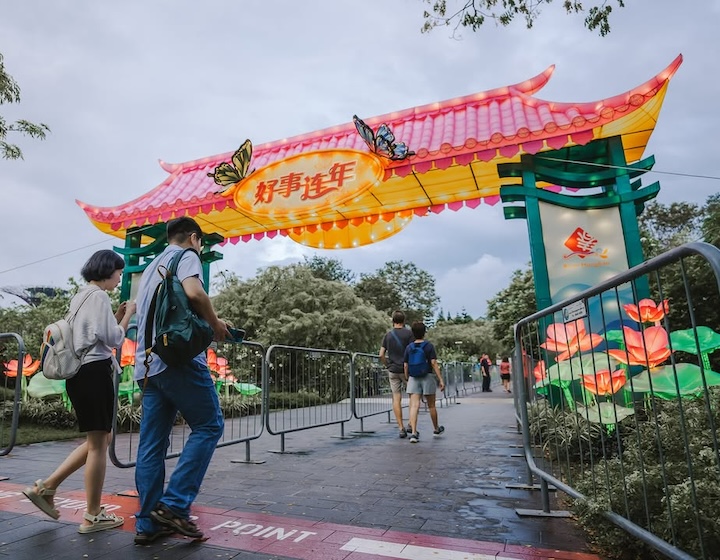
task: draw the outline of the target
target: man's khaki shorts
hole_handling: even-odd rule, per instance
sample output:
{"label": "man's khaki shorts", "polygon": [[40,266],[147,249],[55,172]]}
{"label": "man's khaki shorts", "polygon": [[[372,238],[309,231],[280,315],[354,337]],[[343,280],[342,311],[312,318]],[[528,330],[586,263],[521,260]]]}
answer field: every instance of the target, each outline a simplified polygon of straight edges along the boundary
{"label": "man's khaki shorts", "polygon": [[404,373],[398,373],[388,372],[391,389],[393,394],[401,394],[403,391],[403,386],[405,383],[405,377]]}

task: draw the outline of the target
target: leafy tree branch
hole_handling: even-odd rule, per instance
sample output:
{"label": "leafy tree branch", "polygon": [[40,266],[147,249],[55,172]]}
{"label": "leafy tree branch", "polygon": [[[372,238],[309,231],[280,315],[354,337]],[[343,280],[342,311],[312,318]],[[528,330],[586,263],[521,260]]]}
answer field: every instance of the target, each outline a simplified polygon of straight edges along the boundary
{"label": "leafy tree branch", "polygon": [[[517,18],[523,19],[527,28],[532,28],[539,17],[544,6],[551,4],[553,0],[462,0],[458,3],[450,0],[451,8],[449,9],[447,0],[423,0],[430,7],[423,12],[425,21],[421,32],[428,32],[439,26],[454,26],[454,32],[461,27],[469,28],[476,33],[488,19],[502,26],[508,26]],[[589,31],[597,31],[600,36],[605,36],[611,31],[610,20],[614,4],[621,8],[625,6],[625,0],[606,0],[586,8],[581,1],[563,0],[563,7],[568,14],[585,14],[584,25]],[[457,10],[451,7],[461,5]]]}

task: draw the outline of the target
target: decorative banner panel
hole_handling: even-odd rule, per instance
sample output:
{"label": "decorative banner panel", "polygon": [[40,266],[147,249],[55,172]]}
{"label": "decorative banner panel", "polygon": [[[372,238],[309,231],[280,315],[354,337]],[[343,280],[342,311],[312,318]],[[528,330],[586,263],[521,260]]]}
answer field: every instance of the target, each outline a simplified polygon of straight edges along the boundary
{"label": "decorative banner panel", "polygon": [[299,154],[273,163],[251,174],[234,189],[233,196],[238,209],[260,218],[284,218],[297,219],[305,217],[317,216],[358,196],[381,183],[384,175],[384,167],[379,158],[369,153],[346,149],[337,149]]}
{"label": "decorative banner panel", "polygon": [[617,207],[601,209],[580,210],[565,208],[540,201],[539,205],[546,256],[550,295],[553,303],[557,303],[629,268],[619,210]]}

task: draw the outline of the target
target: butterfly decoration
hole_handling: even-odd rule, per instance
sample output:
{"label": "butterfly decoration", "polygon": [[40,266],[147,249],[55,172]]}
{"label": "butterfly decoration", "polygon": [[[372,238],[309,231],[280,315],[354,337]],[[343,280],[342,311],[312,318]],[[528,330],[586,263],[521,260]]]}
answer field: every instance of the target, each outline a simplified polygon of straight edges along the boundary
{"label": "butterfly decoration", "polygon": [[415,155],[415,152],[409,150],[406,144],[403,142],[396,143],[394,135],[388,126],[382,123],[375,133],[374,131],[354,114],[353,121],[358,132],[372,152],[389,159],[394,160],[402,160],[410,156]]}
{"label": "butterfly decoration", "polygon": [[232,163],[224,162],[217,166],[212,173],[208,173],[207,176],[212,177],[215,183],[223,187],[223,190],[217,192],[221,194],[228,190],[228,188],[242,180],[254,170],[248,171],[249,166],[252,154],[252,144],[250,140],[246,139],[237,151],[232,155]]}

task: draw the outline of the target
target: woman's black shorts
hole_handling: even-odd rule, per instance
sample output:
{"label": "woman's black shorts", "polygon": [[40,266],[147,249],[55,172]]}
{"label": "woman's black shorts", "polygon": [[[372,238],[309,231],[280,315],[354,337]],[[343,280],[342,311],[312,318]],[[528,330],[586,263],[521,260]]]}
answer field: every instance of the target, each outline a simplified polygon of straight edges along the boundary
{"label": "woman's black shorts", "polygon": [[75,376],[66,381],[66,389],[78,419],[79,432],[99,431],[111,432],[114,400],[115,399],[113,373],[112,357],[104,360],[91,362],[83,365]]}

